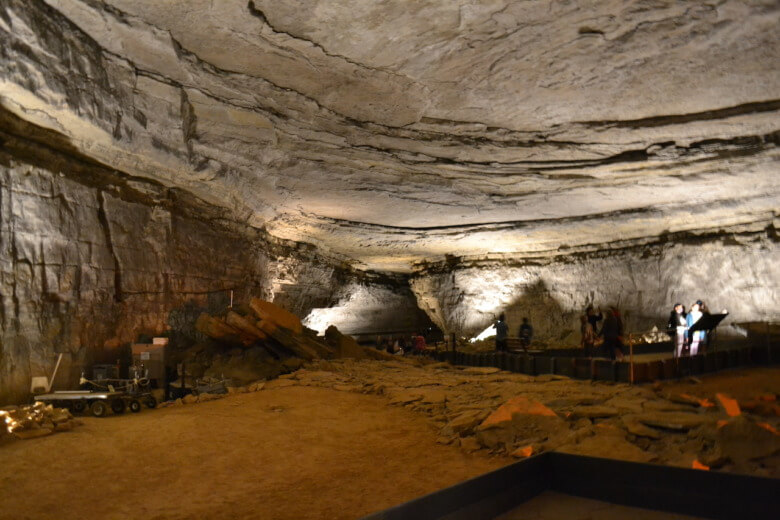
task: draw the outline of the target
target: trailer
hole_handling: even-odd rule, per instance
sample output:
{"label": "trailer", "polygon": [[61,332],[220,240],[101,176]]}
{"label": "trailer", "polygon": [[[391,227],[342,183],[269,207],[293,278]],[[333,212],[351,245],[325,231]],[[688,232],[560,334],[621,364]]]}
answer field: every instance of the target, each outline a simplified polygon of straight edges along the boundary
{"label": "trailer", "polygon": [[127,408],[136,413],[141,410],[141,404],[137,399],[123,392],[112,391],[104,392],[78,391],[57,391],[33,396],[36,401],[40,401],[58,407],[67,408],[75,413],[81,413],[87,410],[95,417],[101,417],[105,415],[109,408],[116,414],[122,414]]}
{"label": "trailer", "polygon": [[31,383],[31,391],[34,395],[34,400],[43,402],[54,406],[67,408],[75,414],[84,412],[88,410],[94,417],[101,417],[105,415],[109,408],[116,414],[121,414],[127,409],[134,413],[140,413],[142,401],[148,408],[154,408],[157,404],[156,399],[151,395],[148,378],[141,378],[100,381],[106,385],[87,380],[82,376],[80,386],[93,386],[93,390],[85,389],[69,391],[50,391],[62,358],[60,353],[51,378],[45,376],[33,377]]}

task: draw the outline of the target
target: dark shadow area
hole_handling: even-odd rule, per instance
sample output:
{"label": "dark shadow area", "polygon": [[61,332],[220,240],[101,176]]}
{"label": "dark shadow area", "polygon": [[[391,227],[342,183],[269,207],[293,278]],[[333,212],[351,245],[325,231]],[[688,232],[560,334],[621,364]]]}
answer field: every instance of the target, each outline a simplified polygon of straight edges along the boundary
{"label": "dark shadow area", "polygon": [[715,519],[774,518],[779,503],[780,483],[777,479],[655,465],[550,452],[546,452],[475,478],[366,517],[365,520],[405,520],[413,518],[460,520],[489,520],[515,508],[546,490],[636,508]]}
{"label": "dark shadow area", "polygon": [[509,329],[509,337],[519,337],[519,331],[523,317],[527,317],[534,331],[533,340],[530,348],[547,348],[567,341],[571,343],[576,334],[575,343],[579,341],[579,328],[578,313],[564,310],[563,306],[551,294],[543,279],[537,281],[525,287],[522,293],[509,305],[503,309]]}

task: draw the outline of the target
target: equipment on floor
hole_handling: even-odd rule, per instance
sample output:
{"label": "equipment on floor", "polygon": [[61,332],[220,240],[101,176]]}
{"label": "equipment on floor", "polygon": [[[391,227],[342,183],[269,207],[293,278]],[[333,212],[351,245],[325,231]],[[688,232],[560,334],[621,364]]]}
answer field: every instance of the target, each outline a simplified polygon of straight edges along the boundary
{"label": "equipment on floor", "polygon": [[50,380],[45,376],[32,377],[31,391],[34,395],[34,400],[55,406],[67,408],[73,413],[82,413],[88,410],[94,417],[103,417],[110,408],[116,414],[122,413],[127,409],[134,413],[140,412],[143,404],[150,408],[156,407],[158,401],[152,396],[149,380],[143,366],[131,368],[132,378],[123,379],[116,377],[116,367],[112,365],[95,365],[93,371],[96,380],[85,379],[83,372],[79,382],[81,390],[61,391],[50,391],[61,362],[62,355],[60,353]]}

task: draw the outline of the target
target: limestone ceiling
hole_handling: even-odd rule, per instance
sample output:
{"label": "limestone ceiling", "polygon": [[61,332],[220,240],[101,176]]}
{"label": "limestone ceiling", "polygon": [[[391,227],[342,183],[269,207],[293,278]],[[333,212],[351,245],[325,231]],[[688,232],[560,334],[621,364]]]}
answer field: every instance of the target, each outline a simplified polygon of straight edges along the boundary
{"label": "limestone ceiling", "polygon": [[191,192],[278,237],[313,243],[366,269],[408,271],[417,262],[445,257],[529,257],[653,239],[665,233],[765,227],[776,220],[780,191],[777,184],[780,99],[780,4],[775,1],[605,1],[578,2],[438,0],[421,1],[136,0],[5,0],[0,7],[0,104],[19,117],[63,134],[81,152],[129,174]]}

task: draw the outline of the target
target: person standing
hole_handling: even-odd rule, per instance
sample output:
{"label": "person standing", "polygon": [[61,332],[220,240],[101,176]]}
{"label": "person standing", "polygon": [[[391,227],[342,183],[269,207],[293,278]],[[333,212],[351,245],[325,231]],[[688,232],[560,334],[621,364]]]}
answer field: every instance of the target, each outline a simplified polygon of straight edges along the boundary
{"label": "person standing", "polygon": [[595,350],[595,346],[596,334],[594,329],[587,317],[587,315],[581,315],[580,319],[581,323],[581,332],[582,336],[581,345],[584,351],[585,357],[593,357]]}
{"label": "person standing", "polygon": [[[714,329],[706,329],[703,336],[702,340],[699,345],[699,353],[705,354],[708,349],[713,338]],[[702,316],[706,318],[710,316],[711,314],[705,302],[698,300]]]}
{"label": "person standing", "polygon": [[673,338],[674,350],[674,357],[678,358],[682,356],[682,353],[686,343],[687,322],[685,310],[683,305],[679,303],[676,303],[671,311],[667,327],[668,334]]}
{"label": "person standing", "polygon": [[527,317],[522,317],[522,324],[520,327],[519,332],[520,344],[526,353],[532,341],[533,335],[533,327],[531,326]]}
{"label": "person standing", "polygon": [[424,353],[427,346],[425,338],[422,334],[415,333],[414,340],[414,353],[418,355]]}
{"label": "person standing", "polygon": [[598,322],[603,319],[603,315],[600,308],[598,314],[596,314],[592,305],[589,305],[586,309],[586,317],[592,328],[594,332],[598,329]]}
{"label": "person standing", "polygon": [[507,351],[508,327],[505,321],[505,314],[501,313],[498,320],[495,324],[496,332],[496,351]]}
{"label": "person standing", "polygon": [[[688,336],[690,345],[689,350],[690,356],[694,356],[698,354],[699,347],[700,343],[706,342],[706,334],[704,330],[692,331],[688,330]],[[699,300],[691,306],[691,309],[686,318],[686,323],[689,330],[695,323],[697,323],[702,316],[701,308],[702,302]]]}
{"label": "person standing", "polygon": [[600,335],[604,337],[604,344],[611,359],[615,361],[616,357],[621,362],[623,358],[622,347],[623,324],[618,309],[614,306],[610,308],[604,321]]}

